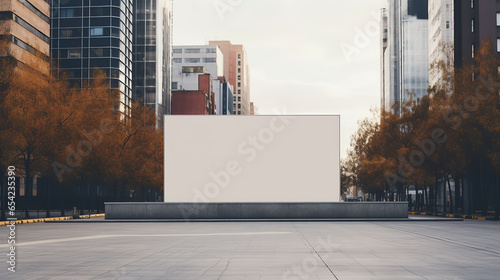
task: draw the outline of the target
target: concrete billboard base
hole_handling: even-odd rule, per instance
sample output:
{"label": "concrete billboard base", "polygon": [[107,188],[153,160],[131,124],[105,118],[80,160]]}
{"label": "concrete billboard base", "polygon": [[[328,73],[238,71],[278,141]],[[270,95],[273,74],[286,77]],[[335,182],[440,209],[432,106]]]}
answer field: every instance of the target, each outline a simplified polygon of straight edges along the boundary
{"label": "concrete billboard base", "polygon": [[263,219],[346,219],[375,218],[408,218],[408,202],[343,202],[321,203],[174,203],[152,202],[107,202],[105,205],[105,219],[158,219],[181,220],[240,220]]}

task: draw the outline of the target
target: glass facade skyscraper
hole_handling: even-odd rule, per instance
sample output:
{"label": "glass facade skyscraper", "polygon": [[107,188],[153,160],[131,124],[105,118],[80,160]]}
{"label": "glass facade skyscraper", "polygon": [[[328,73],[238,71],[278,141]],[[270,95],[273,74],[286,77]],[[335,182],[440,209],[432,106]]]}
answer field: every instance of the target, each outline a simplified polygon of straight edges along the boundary
{"label": "glass facade skyscraper", "polygon": [[387,33],[381,36],[387,39],[381,53],[381,59],[383,59],[382,84],[382,94],[381,98],[383,107],[386,111],[391,111],[399,115],[401,103],[407,101],[409,98],[408,92],[415,94],[415,98],[420,98],[427,94],[427,89],[429,84],[428,45],[428,0],[388,0],[388,7],[387,11],[382,13],[382,20],[386,22],[387,29],[383,28],[382,32],[386,31]]}
{"label": "glass facade skyscraper", "polygon": [[71,83],[82,87],[92,80],[92,75],[95,68],[99,68],[106,73],[110,80],[110,88],[118,89],[120,93],[118,109],[122,114],[122,119],[129,116],[131,112],[132,86],[132,40],[133,0],[51,0],[51,57],[57,61],[58,68],[66,72]]}
{"label": "glass facade skyscraper", "polygon": [[155,110],[159,123],[161,123],[163,114],[171,114],[171,68],[172,52],[171,48],[172,36],[172,0],[135,0],[134,6],[133,67],[133,99],[143,102],[143,104]]}

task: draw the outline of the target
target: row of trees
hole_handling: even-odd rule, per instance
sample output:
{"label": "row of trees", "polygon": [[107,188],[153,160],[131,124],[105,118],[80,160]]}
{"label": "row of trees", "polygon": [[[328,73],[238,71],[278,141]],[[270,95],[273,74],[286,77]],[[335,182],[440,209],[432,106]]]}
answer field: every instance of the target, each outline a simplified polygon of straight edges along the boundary
{"label": "row of trees", "polygon": [[[133,103],[131,117],[125,121],[117,109],[119,97],[117,90],[110,90],[109,81],[103,72],[95,70],[90,83],[82,88],[71,86],[65,78],[56,78],[61,74],[46,76],[35,70],[36,67],[16,66],[12,60],[4,59],[0,63],[0,173],[4,174],[8,166],[15,166],[18,175],[25,178],[25,206],[17,205],[17,209],[23,207],[28,217],[34,177],[40,177],[51,183],[44,184],[47,188],[56,187],[64,192],[79,194],[71,189],[83,186],[97,190],[105,188],[113,190],[115,199],[132,189],[137,191],[145,188],[161,192],[163,185],[163,134],[157,127],[157,120],[154,112],[137,102]],[[6,195],[6,181],[2,179],[2,208],[5,209]],[[60,197],[48,198],[48,200],[65,199],[63,193]]]}
{"label": "row of trees", "polygon": [[[414,209],[422,211],[456,213],[460,212],[471,213],[479,211],[484,215],[493,210],[497,218],[500,211],[500,105],[499,98],[500,86],[498,74],[500,62],[489,41],[484,43],[473,62],[459,68],[454,68],[443,61],[434,64],[432,70],[442,73],[442,80],[428,90],[428,95],[416,101],[410,93],[410,101],[395,109],[396,113],[382,111],[380,115],[360,121],[358,132],[351,137],[351,148],[347,158],[342,163],[342,180],[344,186],[356,186],[379,200],[410,200]],[[417,194],[412,198],[408,197],[410,187]]]}

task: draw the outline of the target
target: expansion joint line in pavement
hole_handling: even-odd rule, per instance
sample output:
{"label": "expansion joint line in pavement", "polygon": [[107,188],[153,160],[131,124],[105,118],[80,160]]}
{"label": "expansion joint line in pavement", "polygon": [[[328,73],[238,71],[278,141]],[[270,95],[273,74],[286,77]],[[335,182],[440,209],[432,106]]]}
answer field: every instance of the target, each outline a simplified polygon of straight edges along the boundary
{"label": "expansion joint line in pavement", "polygon": [[393,227],[385,225],[377,224],[381,226],[395,230],[401,231],[407,233],[413,234],[418,236],[422,236],[427,238],[441,241],[449,243],[466,247],[480,251],[485,251],[483,252],[491,253],[496,255],[500,255],[500,252],[492,250],[469,244],[467,244],[449,239],[430,235],[421,233],[417,233],[412,231],[401,229],[402,228]]}
{"label": "expansion joint line in pavement", "polygon": [[333,276],[334,278],[338,280],[337,276],[335,274],[325,261],[317,251],[311,244],[309,241],[297,227],[294,223],[293,225],[294,227],[297,231],[301,237],[301,238],[315,253],[325,266],[330,272]]}
{"label": "expansion joint line in pavement", "polygon": [[217,279],[219,280],[222,279],[222,275],[226,272],[231,261],[231,259],[229,259],[226,264],[225,268],[224,269],[220,274]]}

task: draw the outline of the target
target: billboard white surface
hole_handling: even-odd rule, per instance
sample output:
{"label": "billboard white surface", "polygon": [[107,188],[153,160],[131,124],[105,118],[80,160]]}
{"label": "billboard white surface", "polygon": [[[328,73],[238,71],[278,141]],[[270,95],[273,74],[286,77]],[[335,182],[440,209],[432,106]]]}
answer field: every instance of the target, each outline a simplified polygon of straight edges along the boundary
{"label": "billboard white surface", "polygon": [[165,130],[165,202],[339,202],[340,192],[340,116],[165,116],[164,126]]}

